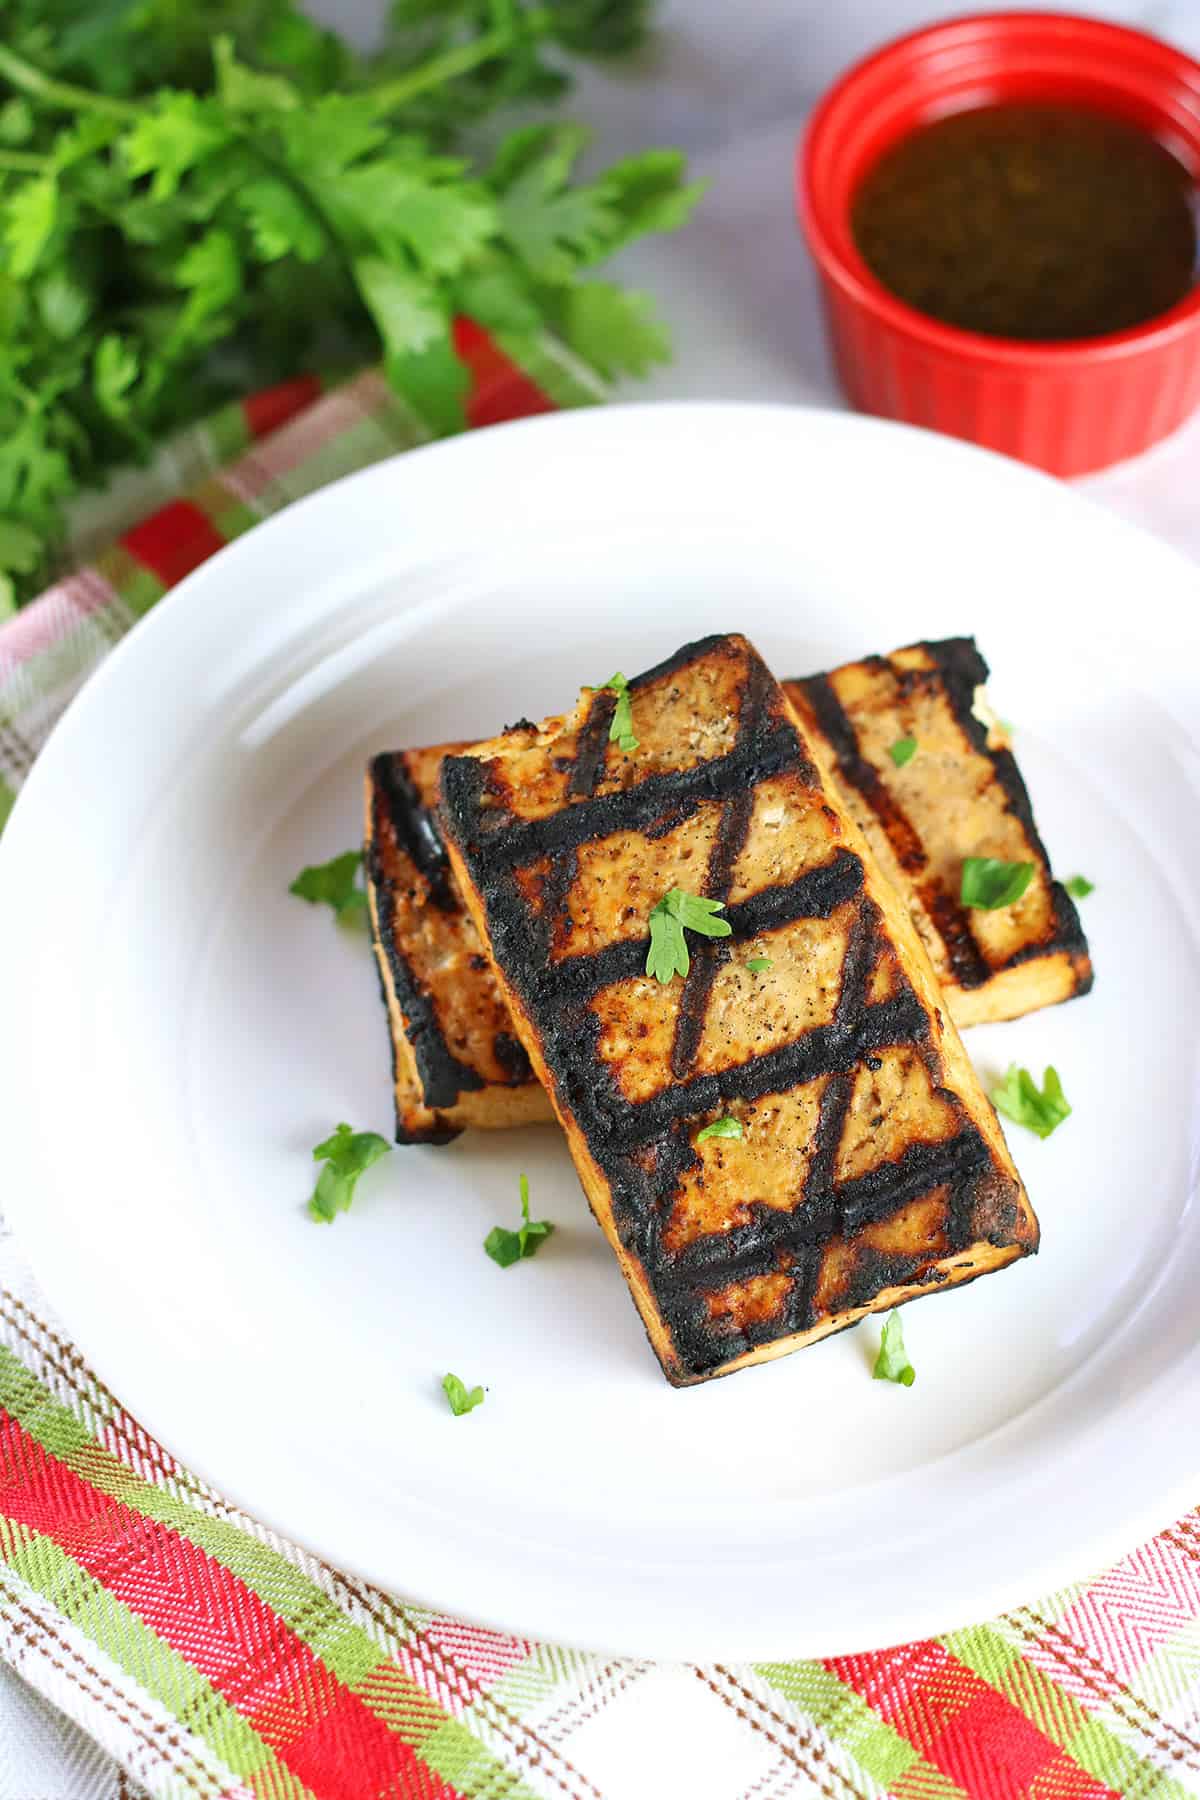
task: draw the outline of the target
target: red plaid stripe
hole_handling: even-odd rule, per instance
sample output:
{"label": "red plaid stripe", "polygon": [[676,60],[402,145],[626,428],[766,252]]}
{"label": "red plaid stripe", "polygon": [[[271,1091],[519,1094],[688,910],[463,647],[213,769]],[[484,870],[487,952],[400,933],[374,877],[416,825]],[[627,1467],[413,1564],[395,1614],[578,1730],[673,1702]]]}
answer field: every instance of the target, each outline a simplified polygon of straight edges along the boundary
{"label": "red plaid stripe", "polygon": [[459,1800],[458,1793],[424,1764],[409,1745],[324,1666],[275,1612],[231,1571],[177,1533],[103,1494],[45,1451],[14,1419],[0,1412],[0,1513],[52,1540],[202,1674],[248,1721],[296,1776],[326,1800],[363,1800],[364,1796],[404,1796],[411,1800]]}
{"label": "red plaid stripe", "polygon": [[1119,1793],[1091,1776],[1009,1701],[940,1644],[932,1640],[889,1651],[826,1660],[825,1667],[859,1695],[933,1766],[974,1800],[1119,1800]]}

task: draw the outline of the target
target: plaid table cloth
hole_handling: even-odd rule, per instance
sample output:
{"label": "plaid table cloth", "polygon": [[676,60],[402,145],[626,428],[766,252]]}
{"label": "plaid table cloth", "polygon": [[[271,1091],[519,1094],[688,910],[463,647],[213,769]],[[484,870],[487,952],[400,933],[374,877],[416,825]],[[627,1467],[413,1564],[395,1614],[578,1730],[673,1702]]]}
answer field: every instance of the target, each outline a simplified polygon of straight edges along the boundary
{"label": "plaid table cloth", "polygon": [[[1200,1793],[1200,1511],[1189,1516],[1104,1574],[981,1625],[934,1640],[817,1662],[678,1666],[604,1657],[511,1637],[420,1609],[346,1576],[234,1508],[156,1445],[93,1375],[38,1291],[14,1238],[0,1233],[0,1656],[113,1761],[77,1755],[81,1793],[182,1800],[693,1800],[861,1800],[880,1795],[902,1800],[1171,1800]],[[173,445],[154,468],[118,488],[78,523],[85,564],[0,630],[0,825],[56,718],[110,648],[168,588],[228,540],[322,484],[429,436],[373,371],[331,391],[301,379],[229,409]],[[473,374],[469,419],[476,426],[598,398],[588,378],[555,347],[504,346],[463,322],[458,345]],[[0,1800],[9,1797],[0,1743]]]}

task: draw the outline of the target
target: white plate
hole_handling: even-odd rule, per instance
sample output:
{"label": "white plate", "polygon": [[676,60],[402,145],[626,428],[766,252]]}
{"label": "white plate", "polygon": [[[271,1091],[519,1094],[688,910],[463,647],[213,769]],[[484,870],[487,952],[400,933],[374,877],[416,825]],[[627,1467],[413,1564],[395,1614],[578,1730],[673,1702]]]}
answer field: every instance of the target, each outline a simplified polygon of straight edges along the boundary
{"label": "white plate", "polygon": [[[945,440],[846,416],[786,409],[696,406],[609,410],[520,424],[404,456],[310,498],[219,555],[155,610],[90,683],[40,759],[0,846],[0,1085],[7,1111],[4,1204],[85,1353],[153,1433],[248,1508],[338,1562],[417,1599],[526,1633],[648,1655],[785,1657],[882,1644],[970,1621],[1091,1568],[1197,1496],[1199,1211],[1196,1207],[1200,706],[1200,577],[1174,554],[1048,480]],[[1011,1134],[1044,1230],[1039,1258],[904,1314],[917,1383],[910,1391],[870,1380],[874,1324],[796,1356],[682,1393],[665,1385],[556,1132],[464,1136],[449,1148],[400,1149],[368,1176],[352,1214],[323,1229],[304,1218],[313,1146],[338,1120],[388,1130],[390,1098],[384,1021],[367,948],[286,893],[293,873],[358,838],[361,766],[370,750],[474,734],[569,703],[580,682],[645,666],[689,638],[720,627],[747,630],[782,675],[926,636],[975,631],[987,653],[1057,867],[1097,882],[1084,910],[1099,972],[1092,998],[969,1038],[980,1070],[1057,1064],[1075,1112],[1051,1141]],[[558,1233],[535,1261],[501,1272],[480,1249],[489,1226],[515,1220],[519,1171]],[[489,1388],[485,1407],[456,1420],[438,1390],[447,1368]]]}

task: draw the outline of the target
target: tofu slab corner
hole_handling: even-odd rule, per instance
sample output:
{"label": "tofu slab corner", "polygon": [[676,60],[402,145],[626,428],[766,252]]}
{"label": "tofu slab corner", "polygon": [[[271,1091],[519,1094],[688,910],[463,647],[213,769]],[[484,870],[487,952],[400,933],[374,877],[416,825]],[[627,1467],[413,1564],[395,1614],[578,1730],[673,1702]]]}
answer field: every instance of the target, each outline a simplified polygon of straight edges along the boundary
{"label": "tofu slab corner", "polygon": [[[870,656],[820,675],[783,683],[811,746],[870,845],[881,869],[907,901],[953,1017],[960,1027],[1009,1019],[1089,993],[1094,979],[1089,949],[1075,905],[1053,875],[1008,733],[981,703],[989,669],[971,637],[913,644],[886,656]],[[1033,864],[1033,879],[1018,904],[991,912],[964,908],[959,901],[962,863],[969,856]],[[904,738],[916,741],[916,753],[898,768],[890,747]]]}
{"label": "tofu slab corner", "polygon": [[403,1143],[446,1143],[468,1127],[504,1128],[551,1119],[551,1108],[514,1029],[472,920],[454,883],[434,816],[438,776],[447,745],[435,749],[377,755],[367,767],[365,801],[365,872],[372,938],[391,1037],[397,1140]]}
{"label": "tofu slab corner", "polygon": [[[572,714],[511,732],[442,763],[441,812],[451,864],[480,935],[488,944],[517,1032],[565,1130],[591,1208],[613,1247],[667,1379],[684,1385],[793,1351],[891,1305],[971,1280],[1037,1250],[1038,1226],[994,1115],[948,1019],[916,928],[821,769],[781,689],[747,640],[733,634],[698,641],[630,683],[636,750],[627,754],[609,739],[615,696],[587,689]],[[664,984],[645,974],[650,911],[671,887],[722,901],[732,934],[721,940],[689,939],[689,973]],[[741,1135],[700,1138],[716,1118],[734,1119]]]}

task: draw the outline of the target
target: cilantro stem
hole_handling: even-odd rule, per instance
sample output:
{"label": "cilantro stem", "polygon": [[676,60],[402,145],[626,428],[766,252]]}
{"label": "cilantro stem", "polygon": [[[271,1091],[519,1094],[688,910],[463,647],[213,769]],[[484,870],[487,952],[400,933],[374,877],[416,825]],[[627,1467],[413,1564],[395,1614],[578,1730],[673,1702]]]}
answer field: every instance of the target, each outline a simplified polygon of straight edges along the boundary
{"label": "cilantro stem", "polygon": [[53,165],[51,159],[34,153],[5,150],[0,150],[0,170],[37,174],[49,171]]}
{"label": "cilantro stem", "polygon": [[[513,41],[516,31],[511,21],[500,25],[471,42],[452,49],[419,65],[409,72],[371,90],[373,103],[378,113],[390,112],[408,103],[414,96],[450,81],[504,53]],[[548,9],[542,8],[525,15],[519,28],[522,35],[533,37],[545,35],[551,28],[554,19]]]}
{"label": "cilantro stem", "polygon": [[49,76],[0,42],[0,74],[16,88],[49,105],[72,111],[90,110],[106,112],[125,119],[134,119],[141,116],[142,109],[138,104],[59,81]]}

